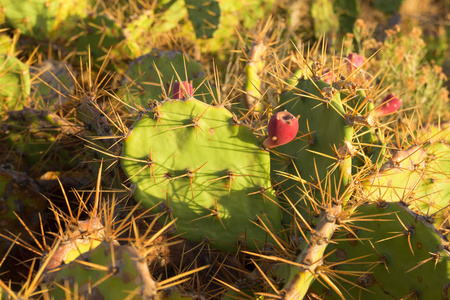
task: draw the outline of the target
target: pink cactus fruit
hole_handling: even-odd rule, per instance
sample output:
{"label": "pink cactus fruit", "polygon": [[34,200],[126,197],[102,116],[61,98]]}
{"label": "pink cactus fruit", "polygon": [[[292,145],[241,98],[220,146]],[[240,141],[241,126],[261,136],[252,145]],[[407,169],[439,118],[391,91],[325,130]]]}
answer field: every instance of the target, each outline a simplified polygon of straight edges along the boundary
{"label": "pink cactus fruit", "polygon": [[347,58],[347,64],[346,62],[347,67],[347,71],[349,75],[350,74],[360,67],[364,62],[364,58],[361,56],[355,53],[350,53]]}
{"label": "pink cactus fruit", "polygon": [[181,83],[179,82],[175,82],[172,87],[172,99],[183,99],[189,96],[192,96],[193,94],[194,93],[192,84],[186,81],[182,81]]}
{"label": "pink cactus fruit", "polygon": [[327,83],[331,85],[332,81],[335,81],[335,77],[331,70],[330,69],[326,69],[322,75],[322,80]]}
{"label": "pink cactus fruit", "polygon": [[290,113],[285,111],[275,113],[269,121],[268,128],[268,136],[264,142],[263,141],[263,146],[267,148],[271,148],[279,146],[288,143],[294,139],[298,131],[298,120],[295,116]]}
{"label": "pink cactus fruit", "polygon": [[381,105],[375,109],[374,114],[377,117],[379,117],[394,113],[395,112],[399,109],[402,104],[402,100],[392,94],[388,94],[382,101]]}

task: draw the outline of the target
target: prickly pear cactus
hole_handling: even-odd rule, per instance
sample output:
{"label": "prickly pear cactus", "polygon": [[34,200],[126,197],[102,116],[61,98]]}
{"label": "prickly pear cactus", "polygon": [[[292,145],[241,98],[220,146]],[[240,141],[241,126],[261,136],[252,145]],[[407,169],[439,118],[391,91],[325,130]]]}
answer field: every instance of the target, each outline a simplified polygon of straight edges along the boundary
{"label": "prickly pear cactus", "polygon": [[94,217],[81,221],[71,222],[65,232],[64,236],[60,237],[60,243],[51,257],[45,257],[42,262],[46,264],[45,268],[49,270],[57,267],[62,264],[67,264],[73,261],[83,254],[94,249],[101,244],[105,237],[105,233],[104,226],[98,218]]}
{"label": "prickly pear cactus", "polygon": [[118,59],[122,59],[122,57],[126,57],[128,51],[125,45],[125,35],[122,28],[120,26],[115,20],[106,15],[100,14],[99,15],[93,14],[94,15],[89,15],[80,21],[77,27],[70,30],[67,34],[74,36],[73,41],[76,48],[79,53],[87,54],[89,50],[94,60],[100,65],[111,49],[111,53],[108,57],[116,62],[112,67],[119,70],[124,67],[122,63],[119,64]]}
{"label": "prickly pear cactus", "polygon": [[85,253],[78,259],[62,267],[49,272],[47,275],[54,278],[53,290],[50,290],[50,295],[56,299],[62,299],[69,296],[81,295],[87,299],[148,299],[157,296],[157,285],[150,275],[148,267],[136,249],[130,246],[120,246],[109,243],[103,243],[95,249]]}
{"label": "prickly pear cactus", "polygon": [[[388,296],[397,299],[415,298],[424,299],[446,299],[449,295],[448,283],[450,279],[448,271],[449,261],[445,250],[447,242],[426,219],[416,214],[400,203],[391,203],[382,202],[359,206],[352,218],[354,221],[349,227],[352,231],[336,233],[335,238],[336,243],[330,245],[325,255],[326,261],[319,271],[323,273],[319,278],[332,278],[334,285],[342,294],[344,298],[363,299],[383,299]],[[336,299],[340,297],[330,287],[324,288],[318,280],[311,288],[311,293],[323,299]]]}
{"label": "prickly pear cactus", "polygon": [[[351,175],[351,160],[353,127],[348,125],[345,118],[345,112],[341,101],[339,92],[323,81],[317,81],[313,78],[300,80],[296,87],[290,92],[281,95],[280,104],[294,115],[300,116],[298,120],[300,133],[297,139],[276,149],[280,158],[274,155],[272,169],[277,170],[274,176],[278,182],[284,181],[281,185],[283,193],[296,203],[302,193],[297,186],[301,186],[302,180],[311,183],[311,189],[317,189],[319,184],[325,189],[328,185],[332,187],[331,194],[336,195],[343,190]],[[298,205],[305,207],[305,203]],[[328,182],[324,183],[327,177]]]}
{"label": "prickly pear cactus", "polygon": [[66,162],[70,162],[69,155],[70,152],[64,142],[71,138],[61,133],[71,135],[79,132],[71,123],[54,113],[47,111],[41,111],[29,108],[16,111],[10,111],[3,125],[0,129],[0,135],[21,159],[17,161],[16,169],[20,169],[27,166],[29,171],[33,171],[39,173],[52,170],[63,170],[63,166],[70,167]]}
{"label": "prickly pear cactus", "polygon": [[442,221],[443,215],[443,209],[449,206],[450,198],[450,146],[444,143],[436,143],[423,146],[412,146],[408,149],[395,151],[391,159],[382,167],[380,171],[370,175],[362,181],[365,188],[365,193],[369,199],[376,200],[383,200],[389,202],[394,202],[401,201],[410,205],[411,209],[421,214],[431,216],[438,221]]}
{"label": "prickly pear cactus", "polygon": [[71,23],[71,16],[78,14],[83,14],[88,6],[88,1],[84,0],[79,1],[71,0],[26,0],[22,1],[2,0],[0,4],[3,8],[5,12],[5,18],[7,22],[12,27],[20,30],[22,34],[41,40],[48,38],[58,31],[60,27],[64,27]]}
{"label": "prickly pear cactus", "polygon": [[186,7],[188,12],[189,19],[194,27],[196,36],[198,38],[212,38],[213,34],[218,28],[220,22],[220,18],[221,12],[218,1],[212,0],[185,0]]}
{"label": "prickly pear cactus", "polygon": [[159,51],[155,49],[152,52],[138,58],[130,64],[125,79],[122,83],[123,85],[124,101],[133,106],[147,107],[150,100],[158,100],[165,90],[167,94],[173,82],[180,81],[184,81],[193,80],[193,86],[197,87],[196,96],[198,99],[202,99],[206,102],[211,102],[212,98],[204,82],[206,77],[200,64],[187,55],[180,52],[172,51]]}
{"label": "prickly pear cactus", "polygon": [[339,28],[339,21],[333,10],[333,1],[325,0],[314,0],[311,4],[311,15],[314,21],[314,30],[316,38],[320,38],[322,35],[327,34],[335,33]]}
{"label": "prickly pear cactus", "polygon": [[[373,102],[367,100],[371,97],[367,97],[366,92],[362,89],[352,90],[352,86],[347,86],[347,88],[340,90],[341,99],[343,103],[345,103],[347,113],[345,117],[348,123],[354,127],[354,135],[353,139],[355,144],[364,152],[364,156],[355,156],[352,160],[353,167],[367,167],[367,158],[375,165],[381,166],[386,160],[386,148],[382,141],[380,141],[375,133],[375,131],[377,124],[377,119],[374,112],[375,106]],[[354,169],[354,173],[357,173],[356,169]]]}
{"label": "prickly pear cactus", "polygon": [[15,49],[15,45],[13,39],[8,36],[9,35],[4,34],[0,34],[0,53],[5,54],[14,53]]}
{"label": "prickly pear cactus", "polygon": [[260,142],[247,127],[242,124],[227,110],[220,106],[211,106],[192,98],[184,100],[167,100],[161,103],[155,103],[153,110],[144,114],[136,122],[123,144],[122,166],[130,180],[135,186],[135,199],[154,211],[165,212],[169,218],[177,218],[176,227],[178,232],[190,240],[197,241],[207,240],[216,248],[234,252],[240,244],[254,249],[272,240],[263,228],[267,226],[274,232],[278,232],[280,225],[280,210],[271,190],[269,153],[260,148]]}
{"label": "prickly pear cactus", "polygon": [[9,109],[21,109],[30,94],[31,88],[31,81],[28,66],[12,55],[0,54],[0,108],[2,111],[5,107]]}

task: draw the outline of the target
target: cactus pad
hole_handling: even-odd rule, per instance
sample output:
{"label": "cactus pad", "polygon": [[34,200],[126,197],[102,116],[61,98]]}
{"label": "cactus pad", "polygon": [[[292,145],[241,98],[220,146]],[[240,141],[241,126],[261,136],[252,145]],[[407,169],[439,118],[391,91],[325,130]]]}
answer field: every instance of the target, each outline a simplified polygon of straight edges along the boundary
{"label": "cactus pad", "polygon": [[411,206],[411,209],[422,214],[430,215],[438,220],[442,219],[442,210],[448,206],[450,202],[450,147],[444,143],[427,144],[425,147],[413,146],[406,150],[399,150],[392,157],[382,168],[379,172],[367,177],[363,184],[366,194],[369,199],[391,202],[401,201]]}
{"label": "cactus pad", "polygon": [[167,93],[170,86],[177,81],[193,81],[193,86],[198,87],[195,93],[198,99],[203,99],[207,102],[211,102],[211,96],[205,84],[201,85],[205,79],[205,75],[200,64],[187,55],[180,52],[172,51],[159,51],[155,49],[151,52],[138,58],[131,63],[127,71],[126,80],[123,82],[125,95],[124,99],[127,103],[144,107],[148,105],[148,100],[159,100],[163,95],[164,89]]}
{"label": "cactus pad", "polygon": [[5,106],[10,109],[22,109],[25,99],[30,95],[31,85],[30,76],[28,66],[15,57],[10,55],[0,54],[0,108]]}
{"label": "cactus pad", "polygon": [[197,38],[211,38],[213,34],[217,29],[219,25],[221,12],[218,1],[210,0],[185,0],[189,18],[194,26],[195,32]]}
{"label": "cactus pad", "polygon": [[165,213],[174,218],[178,218],[176,225],[179,233],[183,233],[186,238],[195,241],[208,240],[216,247],[233,252],[238,240],[253,249],[268,241],[267,233],[257,224],[263,223],[276,233],[280,225],[280,211],[274,198],[269,175],[270,167],[269,153],[260,148],[260,143],[248,128],[233,121],[233,115],[223,107],[208,105],[195,99],[184,100],[169,100],[157,104],[153,110],[135,122],[133,128],[123,145],[122,166],[132,183],[136,185],[135,198],[146,206]]}
{"label": "cactus pad", "polygon": [[[300,177],[304,180],[310,182],[315,186],[319,183],[325,188],[325,179],[332,180],[328,183],[332,188],[331,193],[335,195],[346,183],[351,173],[351,158],[349,163],[342,164],[347,156],[339,154],[345,145],[351,146],[353,128],[346,123],[345,114],[341,101],[339,92],[323,81],[301,79],[294,90],[298,93],[289,92],[282,95],[280,101],[283,108],[295,115],[299,115],[299,131],[298,138],[287,144],[277,148],[283,159],[274,158],[273,169],[282,171],[291,175]],[[298,200],[300,193],[296,186],[298,181],[290,179],[282,183],[282,188],[294,201]],[[286,175],[275,177],[279,181],[286,180]]]}
{"label": "cactus pad", "polygon": [[138,251],[130,246],[119,246],[107,243],[103,243],[94,249],[83,254],[84,259],[80,258],[59,269],[55,269],[55,273],[51,272],[50,274],[55,277],[54,281],[58,283],[49,294],[56,299],[63,299],[68,295],[81,295],[86,299],[152,299],[157,293],[156,286],[156,282],[152,279],[145,261],[139,255]]}
{"label": "cactus pad", "polygon": [[[448,271],[449,261],[443,249],[443,237],[439,235],[431,224],[405,207],[400,203],[385,203],[381,205],[374,204],[358,206],[357,212],[353,217],[355,221],[352,226],[354,234],[348,232],[334,235],[337,243],[329,245],[327,261],[321,271],[340,281],[336,284],[347,299],[384,299],[388,298],[397,299],[415,298],[424,299],[446,299],[448,295],[448,288],[449,276]],[[314,294],[321,295],[325,299],[336,299],[336,295],[330,290],[324,292],[323,287],[319,282],[315,282],[311,290]]]}

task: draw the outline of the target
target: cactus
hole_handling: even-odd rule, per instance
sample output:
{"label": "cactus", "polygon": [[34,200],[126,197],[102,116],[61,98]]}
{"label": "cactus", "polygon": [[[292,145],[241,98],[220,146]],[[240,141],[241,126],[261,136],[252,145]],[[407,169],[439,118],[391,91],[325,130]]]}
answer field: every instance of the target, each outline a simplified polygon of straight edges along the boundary
{"label": "cactus", "polygon": [[[174,0],[148,1],[0,0],[0,58],[0,122],[0,223],[0,294],[7,298],[100,298],[204,299],[403,298],[439,298],[448,296],[448,242],[444,236],[449,234],[449,140],[445,91],[440,90],[445,79],[437,65],[422,63],[425,47],[416,30],[403,37],[388,29],[383,49],[375,56],[369,24],[359,21],[340,46],[335,35],[351,27],[359,12],[358,1],[279,1],[245,0],[215,1]],[[295,18],[303,25],[313,22],[315,28],[286,27],[285,21]],[[322,45],[302,44],[319,37],[324,41]],[[214,74],[214,86],[208,82],[208,74]]]}
{"label": "cactus", "polygon": [[4,34],[0,34],[0,53],[5,54],[15,53],[15,44],[14,40],[9,37],[8,35]]}
{"label": "cactus", "polygon": [[325,34],[329,35],[338,31],[339,27],[339,21],[333,10],[333,2],[326,0],[314,0],[311,4],[311,15],[314,22],[314,33],[316,38],[319,38]]}
{"label": "cactus", "polygon": [[79,21],[77,27],[69,29],[66,34],[73,37],[66,44],[74,44],[79,53],[89,53],[97,64],[102,64],[106,57],[113,60],[115,62],[112,67],[110,64],[107,65],[117,70],[123,72],[126,66],[126,65],[123,61],[123,57],[127,57],[130,53],[130,51],[127,47],[123,30],[119,24],[113,19],[103,14],[93,14],[87,16]]}
{"label": "cactus", "polygon": [[[328,278],[327,282],[333,282],[335,288],[340,291],[345,298],[381,299],[387,295],[399,299],[407,297],[418,297],[426,299],[438,299],[448,297],[448,260],[444,250],[447,242],[426,219],[408,209],[401,203],[390,203],[381,202],[359,206],[353,216],[353,222],[347,227],[352,229],[348,231],[337,232],[335,238],[336,243],[329,246],[326,255],[326,261],[320,269],[319,280]],[[312,293],[324,299],[336,299],[337,295],[330,287],[324,288],[318,280],[310,289]]]}
{"label": "cactus", "polygon": [[402,103],[402,100],[392,94],[388,94],[382,101],[381,105],[375,109],[374,114],[375,117],[379,117],[394,113],[395,112],[399,109]]}
{"label": "cactus", "polygon": [[189,18],[192,23],[194,27],[195,33],[197,38],[212,38],[213,34],[218,28],[220,21],[221,13],[218,1],[202,0],[185,0]]}
{"label": "cactus", "polygon": [[70,224],[57,248],[51,256],[47,257],[43,260],[46,264],[45,269],[53,269],[63,264],[67,264],[75,260],[81,255],[94,249],[101,244],[105,237],[105,232],[104,227],[98,218],[94,217],[81,221],[74,222]]}
{"label": "cactus", "polygon": [[[333,197],[338,197],[345,187],[351,175],[351,154],[354,150],[351,144],[353,136],[353,128],[347,124],[339,92],[324,82],[311,79],[301,79],[292,92],[288,92],[281,96],[280,105],[295,115],[299,115],[299,130],[302,135],[290,143],[277,148],[277,151],[282,158],[275,158],[272,166],[272,170],[279,170],[288,175],[275,176],[276,180],[281,183],[282,194],[286,195],[290,201],[296,202],[301,193],[296,186],[303,181],[309,182],[311,190],[317,189],[320,184],[324,190],[327,185],[334,187]],[[304,203],[299,205],[304,208],[308,207]],[[324,179],[328,178],[329,182],[325,183]],[[335,174],[330,176],[327,174]]]}
{"label": "cactus", "polygon": [[450,179],[450,148],[447,144],[439,143],[434,144],[429,144],[422,147],[417,145],[413,146],[406,150],[399,150],[394,153],[389,161],[383,165],[380,171],[368,176],[363,180],[363,184],[367,198],[375,201],[381,199],[388,202],[394,202],[401,201],[409,205],[411,209],[420,214],[434,217],[437,223],[443,220],[443,210],[450,204],[450,186],[448,182]]}
{"label": "cactus", "polygon": [[246,97],[245,102],[247,109],[252,110],[254,114],[260,114],[264,109],[263,103],[261,98],[262,94],[261,90],[262,86],[261,74],[263,71],[265,65],[264,58],[267,46],[261,41],[256,43],[252,47],[251,52],[248,63],[246,69],[247,80],[245,87],[246,93]]}
{"label": "cactus", "polygon": [[[70,153],[67,142],[70,141],[70,136],[74,135],[80,130],[72,123],[52,112],[26,108],[26,109],[15,111],[10,111],[0,131],[0,136],[20,158],[16,163],[15,167],[19,170],[24,167],[36,174],[42,174],[46,171],[67,169],[74,166],[75,161],[69,159]],[[73,145],[71,145],[71,151],[73,151]]]}
{"label": "cactus", "polygon": [[159,51],[155,49],[151,53],[141,56],[131,63],[127,71],[125,80],[121,83],[123,84],[122,93],[124,93],[124,101],[130,105],[135,106],[147,107],[151,100],[158,100],[165,91],[167,98],[169,89],[173,83],[180,80],[183,81],[193,80],[193,85],[197,88],[195,93],[198,98],[210,103],[213,98],[209,92],[205,80],[205,75],[200,64],[188,56],[176,51]]}
{"label": "cactus", "polygon": [[280,146],[286,144],[290,142],[294,139],[297,134],[298,130],[298,119],[288,112],[286,111],[282,111],[274,114],[271,118],[268,125],[268,137],[264,140],[263,145],[264,147],[269,148]]}
{"label": "cactus", "polygon": [[337,203],[333,203],[322,212],[318,222],[314,229],[300,246],[300,253],[293,264],[284,264],[277,269],[277,273],[284,284],[281,291],[285,296],[285,299],[302,299],[306,294],[309,288],[314,282],[320,272],[320,267],[323,261],[324,254],[328,245],[327,241],[330,241],[335,231],[339,226],[336,222],[342,210],[342,206]]}
{"label": "cactus", "polygon": [[12,55],[4,54],[0,54],[0,106],[3,111],[5,107],[12,110],[17,109],[21,109],[26,102],[31,90],[31,81],[28,66]]}
{"label": "cactus", "polygon": [[153,207],[156,211],[165,212],[177,219],[176,230],[190,240],[197,241],[208,240],[214,247],[235,252],[239,243],[252,249],[272,240],[264,229],[263,224],[275,232],[279,231],[280,221],[280,210],[272,193],[269,174],[270,167],[269,154],[260,148],[260,143],[248,128],[243,125],[224,108],[219,106],[210,106],[195,99],[191,98],[183,100],[167,100],[161,103],[156,103],[152,110],[144,114],[136,122],[123,144],[122,166],[131,182],[136,185],[135,198],[148,208]]}
{"label": "cactus", "polygon": [[345,34],[349,32],[352,32],[354,24],[356,20],[360,15],[360,5],[359,1],[354,0],[350,1],[346,0],[338,0],[333,2],[333,7],[335,12],[339,19],[339,29],[340,33]]}
{"label": "cactus", "polygon": [[87,298],[93,297],[96,298],[101,297],[108,299],[132,297],[129,299],[146,299],[156,297],[157,293],[157,285],[151,276],[145,262],[141,257],[138,251],[130,246],[120,246],[109,243],[103,243],[91,251],[83,253],[83,258],[78,259],[65,266],[49,271],[48,276],[52,276],[54,280],[53,290],[50,291],[50,295],[56,299],[61,299],[68,295],[72,297],[77,294]]}
{"label": "cactus", "polygon": [[58,34],[57,32],[63,27],[70,26],[73,22],[76,15],[81,15],[85,14],[88,6],[88,1],[82,0],[83,1],[67,0],[69,1],[57,0],[48,1],[42,0],[32,0],[20,1],[4,0],[0,3],[5,11],[5,18],[7,23],[14,28],[20,29],[21,33],[27,36],[33,37],[39,40],[43,40]]}

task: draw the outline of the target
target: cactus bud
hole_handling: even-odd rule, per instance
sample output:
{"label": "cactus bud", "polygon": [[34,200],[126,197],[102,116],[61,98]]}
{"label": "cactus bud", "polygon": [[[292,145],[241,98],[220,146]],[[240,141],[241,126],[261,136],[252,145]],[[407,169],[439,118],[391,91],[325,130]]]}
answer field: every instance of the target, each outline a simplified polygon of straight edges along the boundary
{"label": "cactus bud", "polygon": [[263,146],[267,148],[271,148],[279,146],[288,143],[294,139],[298,131],[298,122],[297,118],[290,113],[286,111],[282,111],[277,113],[272,116],[269,122],[268,127],[268,136],[264,142],[263,141]]}
{"label": "cactus bud", "polygon": [[192,96],[194,91],[193,90],[193,86],[189,82],[185,81],[181,82],[175,82],[172,87],[172,99],[183,99],[187,97]]}
{"label": "cactus bud", "polygon": [[332,81],[335,81],[336,77],[332,72],[330,69],[326,69],[322,74],[322,80],[327,83],[331,85]]}
{"label": "cactus bud", "polygon": [[348,74],[350,74],[360,67],[364,62],[364,58],[361,56],[355,53],[350,53],[347,58],[348,59],[347,66],[347,70]]}
{"label": "cactus bud", "polygon": [[392,94],[388,94],[382,101],[382,105],[375,109],[374,114],[377,117],[379,117],[387,115],[396,112],[400,107],[402,103],[402,100]]}

